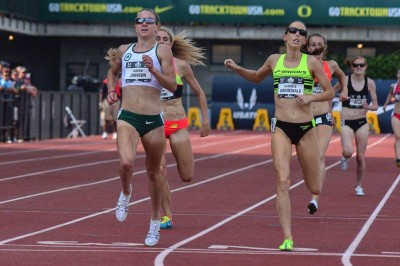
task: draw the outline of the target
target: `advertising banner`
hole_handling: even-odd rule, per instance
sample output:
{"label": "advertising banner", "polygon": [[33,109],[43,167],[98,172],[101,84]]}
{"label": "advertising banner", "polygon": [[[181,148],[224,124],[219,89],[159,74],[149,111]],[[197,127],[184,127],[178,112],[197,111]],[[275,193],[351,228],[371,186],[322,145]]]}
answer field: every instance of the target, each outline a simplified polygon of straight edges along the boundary
{"label": "advertising banner", "polygon": [[138,11],[144,8],[153,8],[160,16],[162,22],[172,24],[192,24],[207,25],[211,24],[246,25],[280,25],[289,23],[294,20],[301,20],[309,25],[400,25],[400,0],[359,0],[349,1],[345,0],[327,1],[299,0],[272,0],[268,1],[252,0],[243,1],[235,0],[194,0],[190,1],[182,0],[166,0],[162,1],[150,0],[146,1],[132,0],[96,0],[92,1],[78,0],[73,1],[69,0],[58,1],[52,0],[42,0],[40,4],[40,21],[59,21],[63,22],[70,21],[105,22],[132,22]]}
{"label": "advertising banner", "polygon": [[[274,103],[273,80],[271,76],[267,77],[263,82],[256,84],[248,81],[237,75],[220,75],[213,77],[212,84],[211,125],[215,129],[220,119],[221,109],[228,107],[231,111],[234,129],[252,129],[255,122],[257,110],[262,109],[267,109],[269,122],[274,115]],[[378,119],[380,133],[385,133],[392,132],[391,123],[391,118],[394,107],[394,102],[388,105],[386,112],[384,112],[382,107],[387,97],[389,90],[391,84],[396,82],[396,80],[375,80],[377,90],[377,94],[379,109],[375,112]],[[341,109],[341,104],[336,97],[333,104],[333,110],[340,113]],[[331,80],[333,85],[336,83],[336,80]]]}

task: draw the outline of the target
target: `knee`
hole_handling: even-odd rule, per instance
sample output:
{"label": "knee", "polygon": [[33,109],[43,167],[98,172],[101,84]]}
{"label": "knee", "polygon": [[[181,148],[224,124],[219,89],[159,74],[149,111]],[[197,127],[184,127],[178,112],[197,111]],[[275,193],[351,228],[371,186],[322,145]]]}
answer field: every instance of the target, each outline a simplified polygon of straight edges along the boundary
{"label": "knee", "polygon": [[149,169],[147,169],[147,174],[150,182],[155,183],[156,183],[162,178],[163,178],[160,171],[152,169],[147,168]]}
{"label": "knee", "polygon": [[365,160],[365,158],[364,154],[357,154],[356,156],[356,160],[358,164],[363,164]]}
{"label": "knee", "polygon": [[133,172],[133,163],[126,161],[124,161],[120,163],[120,173],[123,175],[128,174],[132,174]]}
{"label": "knee", "polygon": [[160,171],[162,176],[165,177],[167,176],[167,169],[166,164],[161,163],[160,167]]}
{"label": "knee", "polygon": [[290,179],[285,177],[283,178],[279,178],[278,176],[277,181],[277,190],[281,192],[284,192],[289,191],[290,185]]}

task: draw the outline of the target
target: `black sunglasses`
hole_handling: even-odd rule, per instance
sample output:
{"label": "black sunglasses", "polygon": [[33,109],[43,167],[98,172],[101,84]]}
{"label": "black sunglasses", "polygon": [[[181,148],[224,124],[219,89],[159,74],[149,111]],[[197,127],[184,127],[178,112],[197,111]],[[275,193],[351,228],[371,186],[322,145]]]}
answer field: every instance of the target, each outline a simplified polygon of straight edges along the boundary
{"label": "black sunglasses", "polygon": [[304,37],[308,36],[307,35],[307,31],[302,29],[299,29],[295,27],[290,27],[286,29],[285,34],[289,32],[289,33],[294,34],[296,34],[298,31],[300,35]]}
{"label": "black sunglasses", "polygon": [[135,21],[136,24],[143,24],[145,22],[148,24],[156,24],[157,22],[158,21],[154,18],[150,17],[145,17],[147,18],[136,18]]}
{"label": "black sunglasses", "polygon": [[362,67],[360,68],[365,67],[365,63],[355,64],[357,63],[352,63],[352,65],[354,68],[358,67]]}

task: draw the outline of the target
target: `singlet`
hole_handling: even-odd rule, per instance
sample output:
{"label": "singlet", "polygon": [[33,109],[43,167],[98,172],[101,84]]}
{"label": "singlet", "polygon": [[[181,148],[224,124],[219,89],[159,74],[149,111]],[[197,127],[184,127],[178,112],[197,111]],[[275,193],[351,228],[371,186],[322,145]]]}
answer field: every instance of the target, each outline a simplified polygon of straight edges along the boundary
{"label": "singlet", "polygon": [[314,83],[313,78],[310,73],[307,64],[307,55],[303,53],[300,62],[298,66],[294,68],[286,68],[283,63],[286,54],[282,54],[279,58],[277,62],[273,73],[274,83],[274,93],[276,93],[279,98],[287,98],[291,99],[296,97],[297,95],[312,94]]}
{"label": "singlet", "polygon": [[363,103],[367,102],[368,90],[368,79],[365,75],[364,80],[364,86],[361,91],[355,91],[352,85],[351,80],[351,75],[348,75],[348,95],[349,99],[346,101],[342,103],[342,107],[352,108],[356,109],[360,109],[363,108]]}
{"label": "singlet", "polygon": [[171,92],[168,90],[164,88],[162,88],[160,97],[161,101],[165,101],[182,97],[183,89],[183,82],[180,76],[178,75],[176,66],[175,59],[173,59],[173,65],[175,70],[175,74],[176,78],[177,88],[175,92]]}
{"label": "singlet", "polygon": [[394,97],[396,102],[400,102],[400,87],[399,83],[395,83],[397,84],[395,85],[393,91]]}
{"label": "singlet", "polygon": [[[332,74],[328,63],[326,62],[328,61],[323,61],[323,68],[326,75],[329,81],[333,80],[332,79]],[[317,78],[315,78],[314,80],[315,84],[314,82],[313,94],[319,94],[323,92],[323,90],[320,86]]]}
{"label": "singlet", "polygon": [[162,72],[161,67],[159,60],[157,56],[157,50],[158,44],[149,50],[144,52],[134,52],[134,48],[136,44],[136,43],[130,45],[123,55],[121,61],[122,59],[122,66],[121,87],[123,88],[127,86],[137,85],[144,86],[148,86],[152,87],[161,91],[162,87],[155,77],[150,73],[148,69],[144,64],[142,57],[144,55],[148,55],[152,58],[154,67],[158,70]]}

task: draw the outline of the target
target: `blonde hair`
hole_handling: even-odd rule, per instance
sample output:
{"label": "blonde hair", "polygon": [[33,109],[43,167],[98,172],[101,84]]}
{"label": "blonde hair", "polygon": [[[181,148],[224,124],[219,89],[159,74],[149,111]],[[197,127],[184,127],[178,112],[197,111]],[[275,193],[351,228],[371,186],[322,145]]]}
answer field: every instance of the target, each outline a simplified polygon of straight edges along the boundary
{"label": "blonde hair", "polygon": [[172,52],[175,57],[184,61],[185,61],[191,65],[199,65],[206,66],[201,60],[206,58],[203,48],[195,47],[196,43],[192,39],[187,37],[188,35],[187,31],[183,31],[176,35],[174,35],[173,31],[165,26],[161,26],[159,31],[164,31],[169,35],[172,46]]}
{"label": "blonde hair", "polygon": [[106,56],[104,58],[109,61],[109,62],[110,67],[112,63],[116,56],[117,50],[116,48],[109,48],[109,50],[107,52]]}

